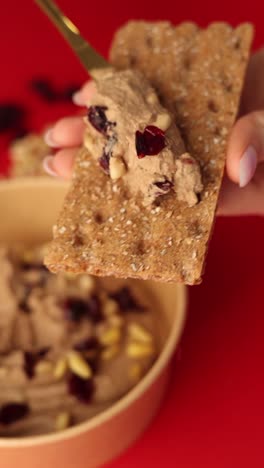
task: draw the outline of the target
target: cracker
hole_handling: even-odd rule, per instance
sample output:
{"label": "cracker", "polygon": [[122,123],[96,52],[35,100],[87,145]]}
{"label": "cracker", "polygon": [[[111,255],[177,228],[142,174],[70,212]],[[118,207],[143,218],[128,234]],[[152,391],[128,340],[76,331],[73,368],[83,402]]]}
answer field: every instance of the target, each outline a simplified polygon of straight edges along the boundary
{"label": "cracker", "polygon": [[94,275],[129,277],[195,284],[201,281],[206,251],[214,220],[218,196],[224,169],[227,140],[237,113],[252,36],[252,26],[244,23],[235,29],[224,23],[213,23],[206,29],[200,29],[193,23],[183,23],[176,27],[167,22],[149,23],[139,21],[127,23],[115,36],[111,52],[111,61],[118,68],[135,67],[143,72],[157,91],[162,102],[174,115],[188,150],[199,162],[202,169],[204,187],[200,203],[190,208],[171,195],[161,201],[160,206],[154,206],[150,209],[143,206],[138,198],[130,198],[121,182],[113,184],[100,170],[86,150],[82,150],[77,159],[71,188],[67,196],[57,224],[54,229],[54,237],[45,263],[54,273],[63,270],[79,273],[86,271]]}

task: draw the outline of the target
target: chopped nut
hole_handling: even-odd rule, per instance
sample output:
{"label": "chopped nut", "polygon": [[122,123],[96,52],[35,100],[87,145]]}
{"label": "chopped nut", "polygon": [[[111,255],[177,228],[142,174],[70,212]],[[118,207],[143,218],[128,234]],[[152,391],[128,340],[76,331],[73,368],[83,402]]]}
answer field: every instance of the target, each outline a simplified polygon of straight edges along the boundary
{"label": "chopped nut", "polygon": [[123,176],[124,175],[126,171],[126,167],[122,159],[118,158],[112,158],[114,157],[110,158],[109,168],[110,174],[111,179],[116,180]]}
{"label": "chopped nut", "polygon": [[62,358],[57,361],[57,362],[54,369],[53,374],[54,377],[59,380],[60,379],[64,376],[67,370],[67,366],[68,367],[66,358]]}
{"label": "chopped nut", "polygon": [[142,326],[136,323],[132,323],[128,325],[128,333],[132,340],[138,341],[144,343],[152,343],[153,339],[152,335]]}
{"label": "chopped nut", "polygon": [[79,164],[80,167],[84,168],[88,168],[91,164],[91,162],[89,161],[81,161]]}
{"label": "chopped nut", "polygon": [[55,421],[55,429],[56,431],[60,431],[65,429],[69,427],[71,422],[71,416],[68,412],[64,411],[60,413],[59,413],[56,418]]}
{"label": "chopped nut", "polygon": [[115,344],[116,345],[112,345],[104,349],[101,354],[101,358],[106,361],[109,360],[110,360],[116,356],[119,352],[120,351],[120,347],[119,346]]}
{"label": "chopped nut", "polygon": [[155,93],[151,93],[147,95],[146,99],[148,103],[153,104],[157,103],[158,100],[156,95]]}
{"label": "chopped nut", "polygon": [[112,299],[108,299],[104,304],[103,307],[103,311],[104,315],[108,317],[112,315],[117,313],[119,308],[117,302]]}
{"label": "chopped nut", "polygon": [[132,358],[142,358],[150,356],[154,353],[154,349],[152,345],[149,343],[132,342],[127,345],[126,350],[128,356]]}
{"label": "chopped nut", "polygon": [[94,146],[93,140],[90,134],[86,132],[85,131],[83,143],[85,148],[89,151],[92,152],[93,150],[93,144]]}
{"label": "chopped nut", "polygon": [[140,364],[138,363],[134,363],[129,369],[128,373],[129,377],[132,381],[139,381],[142,375],[142,368]]}
{"label": "chopped nut", "polygon": [[40,375],[51,374],[53,370],[53,365],[52,363],[48,361],[42,360],[37,363],[35,367],[35,373],[40,376]]}
{"label": "chopped nut", "polygon": [[89,293],[90,292],[94,289],[95,285],[95,281],[93,277],[89,275],[83,275],[79,277],[79,284],[82,291],[85,292]]}
{"label": "chopped nut", "polygon": [[99,338],[99,339],[101,343],[102,344],[106,346],[113,345],[119,342],[121,338],[121,331],[119,326],[112,326],[112,327],[102,332],[102,333]]}
{"label": "chopped nut", "polygon": [[92,370],[90,366],[85,360],[79,352],[71,350],[68,354],[68,363],[69,367],[72,372],[80,377],[85,379],[89,379],[92,375]]}
{"label": "chopped nut", "polygon": [[161,129],[161,130],[166,131],[169,127],[171,124],[172,120],[169,114],[165,113],[158,115],[156,121],[155,119],[154,125]]}
{"label": "chopped nut", "polygon": [[136,272],[137,271],[137,267],[135,263],[131,263],[131,265],[130,265],[133,271]]}
{"label": "chopped nut", "polygon": [[123,317],[119,315],[114,314],[107,318],[109,319],[107,320],[109,324],[115,327],[115,326],[119,327],[123,326],[124,322],[124,318]]}

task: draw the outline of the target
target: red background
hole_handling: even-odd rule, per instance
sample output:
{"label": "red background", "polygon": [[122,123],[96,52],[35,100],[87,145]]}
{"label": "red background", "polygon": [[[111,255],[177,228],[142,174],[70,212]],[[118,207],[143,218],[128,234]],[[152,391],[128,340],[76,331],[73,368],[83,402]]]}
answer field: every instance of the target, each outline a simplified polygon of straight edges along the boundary
{"label": "red background", "polygon": [[[263,309],[264,251],[263,247],[264,223],[262,219],[252,218],[218,219],[209,252],[203,285],[189,289],[190,300],[187,323],[180,348],[175,357],[172,382],[164,405],[157,418],[142,438],[125,454],[109,466],[113,468],[147,467],[214,468],[262,468],[264,464],[263,446],[264,394],[263,364],[264,350],[264,318]],[[27,106],[27,125],[32,129],[40,130],[44,125],[60,116],[74,112],[73,105],[47,104],[29,90],[28,81],[34,76],[49,76],[58,87],[73,81],[80,83],[86,79],[86,75],[71,52],[55,30],[42,15],[32,1],[10,0],[1,4],[0,17],[1,21],[0,38],[1,75],[0,100],[13,100]],[[197,21],[202,27],[212,20],[226,20],[235,25],[242,21],[252,21],[256,27],[255,49],[264,43],[263,20],[261,2],[237,3],[227,0],[219,2],[190,0],[186,2],[154,1],[104,1],[91,3],[84,0],[60,0],[60,4],[99,51],[106,54],[114,30],[128,19],[168,19],[176,23],[185,20]],[[9,135],[0,136],[0,161],[2,172],[6,167],[5,149]]]}

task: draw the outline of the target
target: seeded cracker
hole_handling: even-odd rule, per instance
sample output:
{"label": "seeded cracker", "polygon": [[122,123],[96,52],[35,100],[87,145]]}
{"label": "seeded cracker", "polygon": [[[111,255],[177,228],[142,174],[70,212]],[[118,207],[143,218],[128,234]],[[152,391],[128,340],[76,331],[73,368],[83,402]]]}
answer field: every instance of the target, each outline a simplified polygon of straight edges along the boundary
{"label": "seeded cracker", "polygon": [[76,162],[71,189],[67,196],[57,224],[54,229],[54,238],[46,259],[47,266],[54,272],[64,270],[78,273],[85,271],[96,275],[128,277],[195,284],[200,282],[208,243],[212,228],[224,168],[227,139],[236,116],[252,37],[252,26],[244,23],[235,29],[224,23],[213,23],[206,29],[200,29],[192,23],[184,23],[176,27],[166,22],[148,23],[139,21],[129,23],[119,30],[115,36],[111,52],[112,63],[119,69],[134,67],[142,71],[157,91],[162,102],[173,114],[189,152],[199,161],[202,171],[204,188],[200,203],[192,207],[188,207],[171,195],[164,197],[160,205],[150,209],[143,206],[139,198],[129,196],[119,180],[114,184],[98,167],[86,150],[81,150]]}

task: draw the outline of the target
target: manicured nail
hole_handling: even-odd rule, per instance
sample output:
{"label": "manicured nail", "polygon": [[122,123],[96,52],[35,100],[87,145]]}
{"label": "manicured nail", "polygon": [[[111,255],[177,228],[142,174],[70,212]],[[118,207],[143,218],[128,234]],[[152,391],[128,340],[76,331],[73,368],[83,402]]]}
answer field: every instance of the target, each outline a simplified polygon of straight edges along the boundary
{"label": "manicured nail", "polygon": [[47,174],[54,177],[58,177],[58,176],[53,167],[53,156],[46,156],[44,159],[42,164],[44,169]]}
{"label": "manicured nail", "polygon": [[73,94],[72,99],[73,103],[76,105],[80,106],[84,106],[83,100],[82,97],[82,93],[78,91],[77,92]]}
{"label": "manicured nail", "polygon": [[60,146],[54,141],[53,136],[53,129],[51,128],[45,132],[44,136],[44,140],[47,145],[53,148],[56,148]]}
{"label": "manicured nail", "polygon": [[239,185],[241,188],[246,186],[250,181],[253,177],[255,173],[257,165],[257,153],[254,147],[253,146],[249,146],[241,157],[239,165]]}

